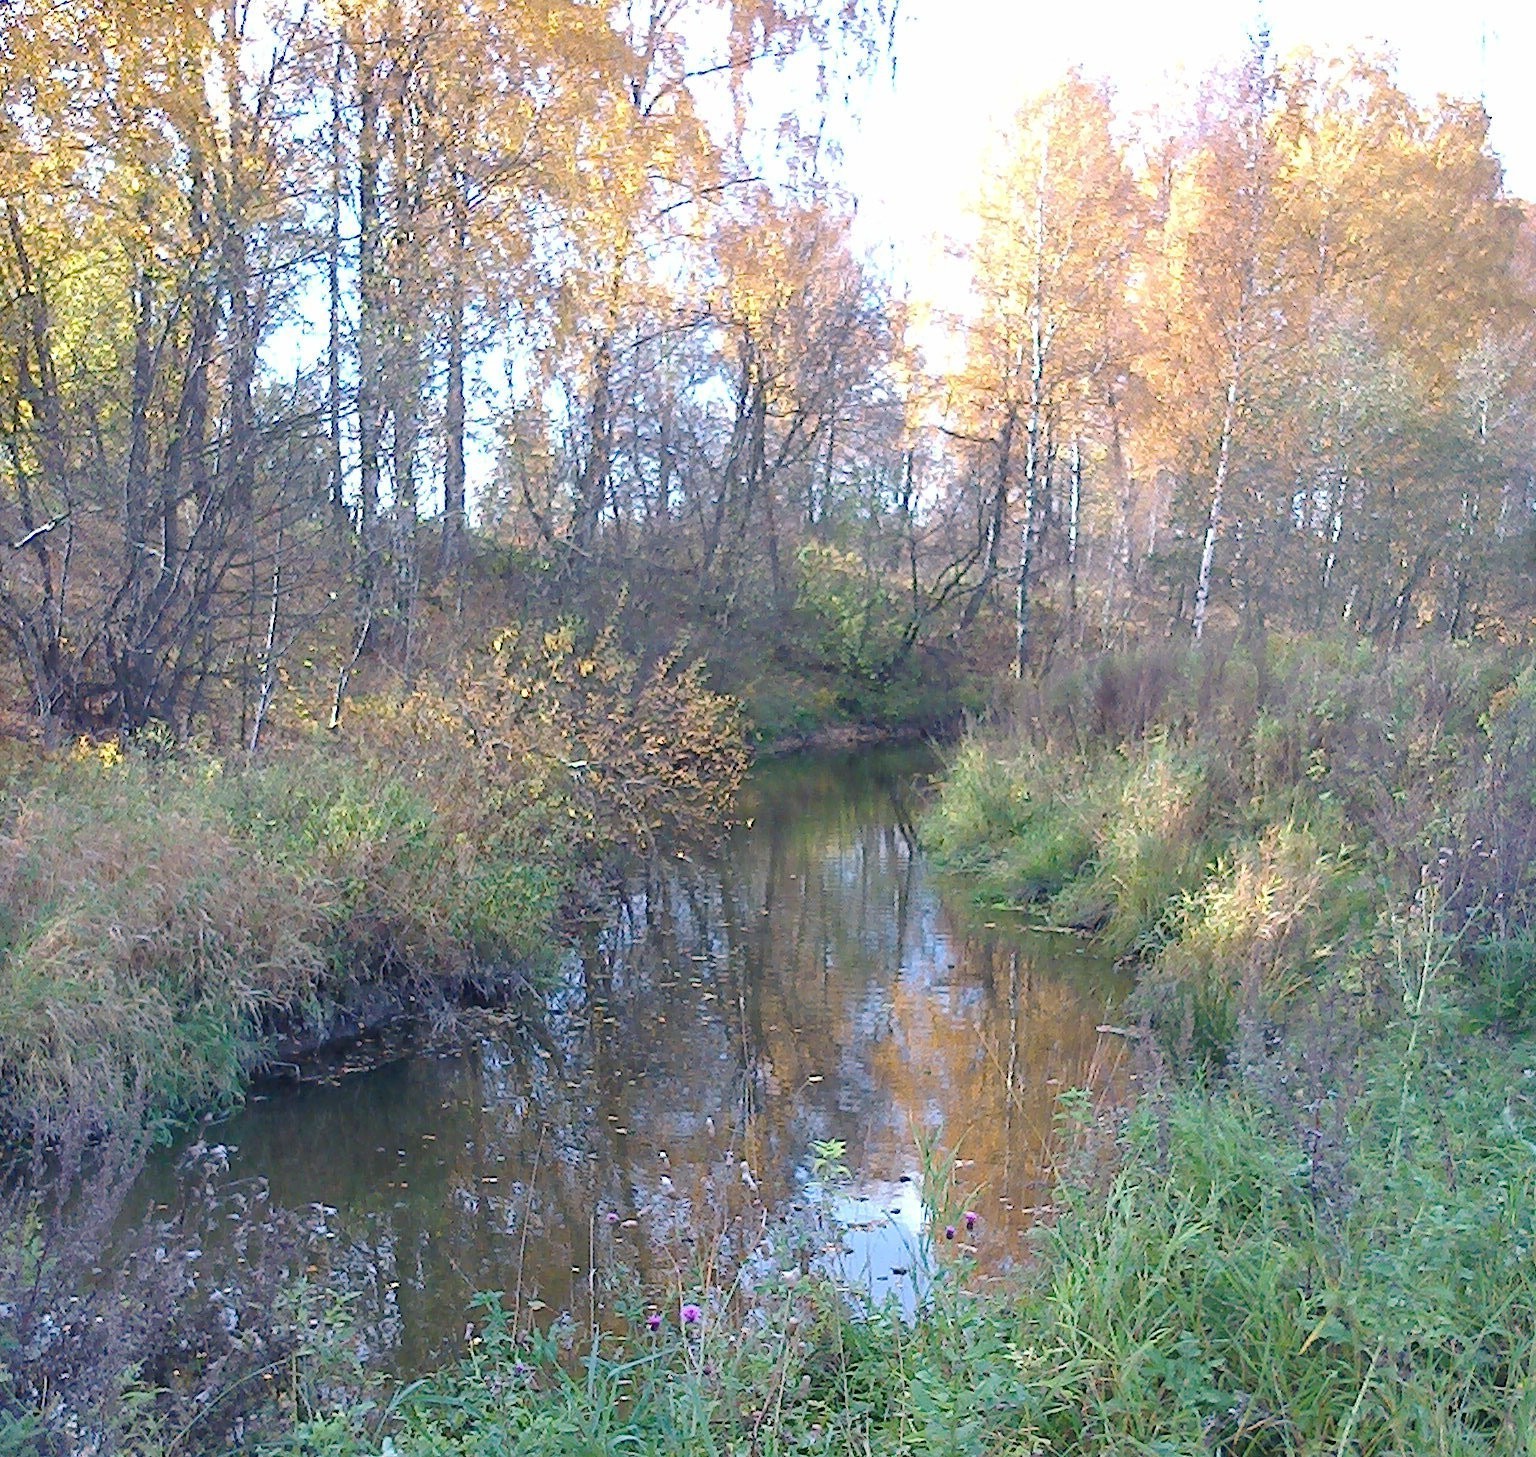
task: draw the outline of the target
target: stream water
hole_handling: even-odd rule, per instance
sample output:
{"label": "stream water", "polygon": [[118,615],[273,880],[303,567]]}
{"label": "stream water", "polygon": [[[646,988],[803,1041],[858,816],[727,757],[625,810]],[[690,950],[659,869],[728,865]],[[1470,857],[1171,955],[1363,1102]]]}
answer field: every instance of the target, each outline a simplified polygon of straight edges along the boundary
{"label": "stream water", "polygon": [[1095,1030],[1126,989],[1122,977],[1073,938],[1030,929],[1015,917],[980,911],[927,865],[912,825],[936,762],[923,750],[881,750],[770,763],[753,772],[734,834],[708,859],[669,858],[636,872],[606,923],[590,925],[565,955],[545,1018],[475,1018],[439,1044],[419,1043],[364,1071],[324,1070],[294,1087],[265,1086],[234,1116],[201,1134],[229,1151],[228,1180],[266,1179],[276,1205],[324,1207],[340,1266],[380,1359],[401,1372],[418,1371],[462,1349],[472,1292],[490,1288],[547,1318],[614,1306],[620,1282],[676,1302],[700,1265],[727,1271],[772,1220],[805,1199],[817,1141],[840,1140],[849,1177],[837,1195],[845,1270],[873,1294],[915,1299],[913,1250],[924,1241],[920,1195],[923,1161],[953,1157],[957,1187],[977,1216],[975,1256],[988,1269],[1009,1264],[1050,1184],[1044,1176],[1058,1092],[1102,1076],[1107,1041]]}

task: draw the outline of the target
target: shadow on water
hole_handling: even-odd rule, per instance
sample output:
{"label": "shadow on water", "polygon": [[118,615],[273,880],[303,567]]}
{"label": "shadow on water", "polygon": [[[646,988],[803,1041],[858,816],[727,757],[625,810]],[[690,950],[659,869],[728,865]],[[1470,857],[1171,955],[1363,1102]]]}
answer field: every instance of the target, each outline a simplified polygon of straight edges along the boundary
{"label": "shadow on water", "polygon": [[1015,917],[978,911],[927,867],[912,826],[934,759],[920,750],[881,750],[768,764],[754,774],[729,844],[705,862],[673,857],[636,872],[607,923],[589,927],[569,952],[539,1028],[490,1017],[449,1048],[420,1048],[364,1073],[262,1092],[206,1137],[228,1146],[230,1178],[265,1177],[277,1204],[326,1206],[336,1236],[333,1263],[356,1293],[358,1316],[380,1359],[404,1373],[422,1369],[461,1348],[473,1291],[500,1288],[523,1308],[585,1320],[614,1301],[620,1279],[675,1303],[701,1263],[729,1271],[770,1221],[807,1197],[813,1142],[839,1140],[850,1177],[837,1196],[843,1267],[852,1281],[913,1306],[923,1251],[920,1145],[953,1156],[958,1189],[980,1218],[977,1258],[985,1270],[1009,1264],[1049,1187],[1046,1169],[1057,1092],[1100,1074],[1098,1025],[1127,988],[1113,968],[1069,938],[1031,930]]}

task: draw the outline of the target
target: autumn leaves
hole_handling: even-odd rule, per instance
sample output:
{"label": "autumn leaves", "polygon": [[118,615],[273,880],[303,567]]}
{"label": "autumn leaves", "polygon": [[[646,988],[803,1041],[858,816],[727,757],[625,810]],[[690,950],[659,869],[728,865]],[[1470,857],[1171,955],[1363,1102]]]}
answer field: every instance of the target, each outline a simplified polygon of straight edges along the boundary
{"label": "autumn leaves", "polygon": [[950,410],[981,486],[991,567],[1005,522],[1015,531],[1017,663],[1024,664],[1041,535],[1059,525],[1058,581],[1076,571],[1079,540],[1097,544],[1104,624],[1131,610],[1129,584],[1166,594],[1163,610],[1200,636],[1209,619],[1280,620],[1301,628],[1346,623],[1394,635],[1424,619],[1463,633],[1486,598],[1512,495],[1528,510],[1516,424],[1529,408],[1517,382],[1531,345],[1530,232],[1518,205],[1503,197],[1481,110],[1461,104],[1416,105],[1381,65],[1363,58],[1274,60],[1260,41],[1241,68],[1205,80],[1183,119],[1117,117],[1106,91],[1073,74],[1019,112],[981,197],[965,367],[949,383]]}

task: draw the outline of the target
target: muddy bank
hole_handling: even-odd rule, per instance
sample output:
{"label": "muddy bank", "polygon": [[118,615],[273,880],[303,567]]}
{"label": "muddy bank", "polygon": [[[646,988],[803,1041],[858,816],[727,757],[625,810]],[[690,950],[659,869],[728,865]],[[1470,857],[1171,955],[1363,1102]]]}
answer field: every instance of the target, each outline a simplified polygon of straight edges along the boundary
{"label": "muddy bank", "polygon": [[321,1009],[308,1009],[308,1016],[288,1011],[273,1016],[263,1029],[266,1052],[254,1071],[255,1080],[280,1079],[298,1075],[302,1064],[350,1051],[360,1043],[386,1039],[409,1041],[413,1030],[435,1027],[465,1011],[506,1008],[529,996],[538,982],[532,967],[520,966],[461,975],[393,981],[371,980],[358,983]]}

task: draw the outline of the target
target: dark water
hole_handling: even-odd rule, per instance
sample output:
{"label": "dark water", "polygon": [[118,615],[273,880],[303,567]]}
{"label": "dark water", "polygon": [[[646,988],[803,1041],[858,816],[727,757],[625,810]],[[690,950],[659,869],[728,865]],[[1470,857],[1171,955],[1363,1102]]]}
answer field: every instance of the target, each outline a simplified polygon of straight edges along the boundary
{"label": "dark water", "polygon": [[1008,1263],[1049,1186],[1042,1178],[1058,1091],[1104,1076],[1105,1041],[1095,1031],[1125,983],[1073,940],[969,907],[963,890],[934,877],[917,846],[912,825],[934,761],[922,751],[870,751],[771,764],[754,773],[738,828],[721,854],[701,863],[675,857],[636,875],[608,924],[591,927],[566,957],[547,1019],[486,1018],[438,1049],[420,1049],[372,1070],[259,1093],[241,1113],[203,1134],[230,1148],[230,1179],[265,1177],[278,1205],[325,1205],[338,1265],[358,1292],[358,1314],[383,1359],[403,1372],[419,1369],[461,1348],[473,1291],[497,1288],[539,1320],[619,1305],[625,1281],[673,1303],[699,1286],[699,1268],[724,1279],[769,1222],[805,1197],[816,1140],[841,1140],[850,1179],[839,1200],[850,1267],[878,1294],[900,1289],[922,1241],[921,1166],[952,1157],[959,1200],[979,1213],[976,1252],[984,1267]]}

